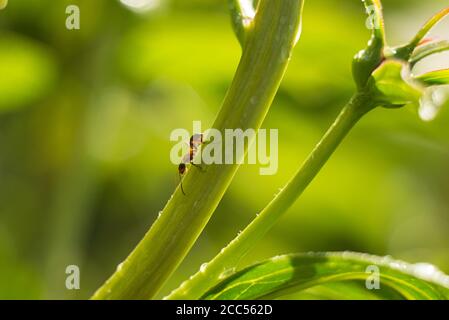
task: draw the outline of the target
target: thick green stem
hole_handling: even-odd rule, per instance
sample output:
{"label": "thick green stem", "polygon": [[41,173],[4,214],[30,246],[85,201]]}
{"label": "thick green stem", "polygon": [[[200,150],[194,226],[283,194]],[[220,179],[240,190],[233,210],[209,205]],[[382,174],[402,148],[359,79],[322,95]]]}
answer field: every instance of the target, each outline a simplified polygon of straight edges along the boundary
{"label": "thick green stem", "polygon": [[210,262],[197,273],[169,295],[165,299],[198,299],[208,290],[233,271],[241,259],[275,224],[279,219],[303,192],[318,173],[345,137],[362,116],[373,108],[369,97],[358,93],[343,109],[339,116],[312,152],[296,174],[276,196],[239,235]]}
{"label": "thick green stem", "polygon": [[[192,168],[182,182],[187,195],[183,195],[179,187],[169,201],[159,217],[138,245],[110,278],[94,295],[93,299],[139,299],[152,298],[184,258],[204,228],[225,192],[238,168],[238,164],[207,166],[205,172]],[[260,0],[250,33],[246,35],[242,57],[234,79],[213,128],[220,130],[241,128],[243,131],[249,128],[258,129],[265,118],[285,71],[299,32],[302,0]]]}

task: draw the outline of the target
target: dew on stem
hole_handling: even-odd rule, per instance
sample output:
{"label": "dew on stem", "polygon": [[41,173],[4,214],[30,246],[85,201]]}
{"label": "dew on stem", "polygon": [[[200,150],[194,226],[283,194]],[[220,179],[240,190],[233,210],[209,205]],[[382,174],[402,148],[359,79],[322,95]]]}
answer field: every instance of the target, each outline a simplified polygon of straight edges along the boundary
{"label": "dew on stem", "polygon": [[234,268],[227,268],[229,269],[225,269],[219,276],[219,279],[225,279],[229,277],[230,276],[235,273],[236,269]]}
{"label": "dew on stem", "polygon": [[419,108],[418,112],[421,120],[426,121],[431,121],[435,119],[441,109],[444,105],[449,99],[449,88],[446,86],[442,87],[432,87],[427,89],[421,99]]}
{"label": "dew on stem", "polygon": [[203,263],[200,267],[200,272],[204,273],[205,272],[208,265],[208,263]]}

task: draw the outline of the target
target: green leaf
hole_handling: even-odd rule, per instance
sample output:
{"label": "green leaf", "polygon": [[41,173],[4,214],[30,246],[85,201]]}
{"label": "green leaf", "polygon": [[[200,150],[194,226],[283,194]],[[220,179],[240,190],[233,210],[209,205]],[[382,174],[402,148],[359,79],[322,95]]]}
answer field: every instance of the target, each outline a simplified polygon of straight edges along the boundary
{"label": "green leaf", "polygon": [[349,281],[331,282],[321,285],[314,286],[304,290],[287,295],[282,296],[282,299],[304,300],[400,300],[404,298],[391,288],[382,285],[379,289],[373,290],[367,290],[365,282],[358,280],[347,280]]}
{"label": "green leaf", "polygon": [[[354,280],[369,282],[373,274],[373,270],[378,271],[380,282],[379,299],[387,296],[422,300],[449,299],[449,277],[430,264],[410,264],[387,257],[381,257],[349,252],[343,253],[310,253],[279,256],[249,267],[227,278],[204,295],[202,299],[227,299],[231,300],[258,299],[269,299],[283,296],[289,293],[302,291],[306,289],[318,286],[326,286],[333,283],[340,283],[339,289],[343,288],[345,283],[351,288]],[[365,289],[368,293],[365,297],[376,293],[375,289]],[[394,292],[400,295],[396,297]],[[386,295],[386,291],[391,293]]]}
{"label": "green leaf", "polygon": [[448,85],[449,83],[449,69],[442,69],[444,70],[440,70],[434,71],[417,76],[414,78],[416,79],[423,83],[427,86],[440,85]]}

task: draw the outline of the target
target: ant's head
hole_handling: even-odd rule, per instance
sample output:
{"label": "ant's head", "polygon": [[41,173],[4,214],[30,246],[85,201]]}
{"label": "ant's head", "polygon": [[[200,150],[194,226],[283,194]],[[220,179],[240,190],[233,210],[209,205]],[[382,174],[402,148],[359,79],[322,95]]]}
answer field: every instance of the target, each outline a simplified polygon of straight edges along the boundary
{"label": "ant's head", "polygon": [[178,171],[180,175],[183,175],[186,171],[186,164],[184,163],[180,163],[178,167]]}

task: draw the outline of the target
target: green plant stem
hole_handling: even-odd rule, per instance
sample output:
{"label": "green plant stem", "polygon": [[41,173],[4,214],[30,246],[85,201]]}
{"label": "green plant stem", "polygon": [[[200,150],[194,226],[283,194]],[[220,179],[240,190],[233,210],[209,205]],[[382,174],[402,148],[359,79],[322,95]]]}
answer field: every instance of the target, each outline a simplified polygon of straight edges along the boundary
{"label": "green plant stem", "polygon": [[[159,217],[138,245],[103,286],[99,288],[92,298],[97,299],[145,299],[154,297],[163,284],[182,261],[204,228],[225,192],[238,168],[238,164],[222,165],[215,165],[206,166],[204,172],[194,168],[183,178],[183,185],[187,195],[183,195],[179,187],[168,202]],[[241,128],[243,131],[249,128],[258,129],[265,118],[285,71],[299,31],[302,5],[303,0],[260,0],[252,27],[246,38],[241,60],[235,76],[213,128],[220,130]]]}
{"label": "green plant stem", "polygon": [[442,10],[436,14],[428,21],[425,24],[419,31],[411,41],[411,42],[401,47],[397,48],[395,56],[403,59],[408,60],[412,56],[413,52],[420,43],[426,36],[431,30],[436,25],[444,18],[449,15],[449,7]]}
{"label": "green plant stem", "polygon": [[435,54],[447,51],[449,51],[449,41],[447,40],[443,40],[441,41],[431,42],[418,47],[416,49],[409,61],[412,69],[419,61],[420,61],[429,56]]}
{"label": "green plant stem", "polygon": [[416,35],[410,44],[410,48],[414,48],[419,45],[419,44],[436,24],[438,24],[442,19],[448,15],[449,15],[449,7],[447,7],[436,14],[428,21],[425,24]]}
{"label": "green plant stem", "polygon": [[233,271],[241,259],[275,224],[279,219],[303,192],[318,173],[345,137],[362,116],[373,108],[370,97],[362,94],[356,94],[344,108],[333,124],[312,152],[296,174],[265,208],[256,217],[241,233],[210,262],[191,278],[185,282],[177,289],[172,292],[166,299],[198,299],[208,290]]}

